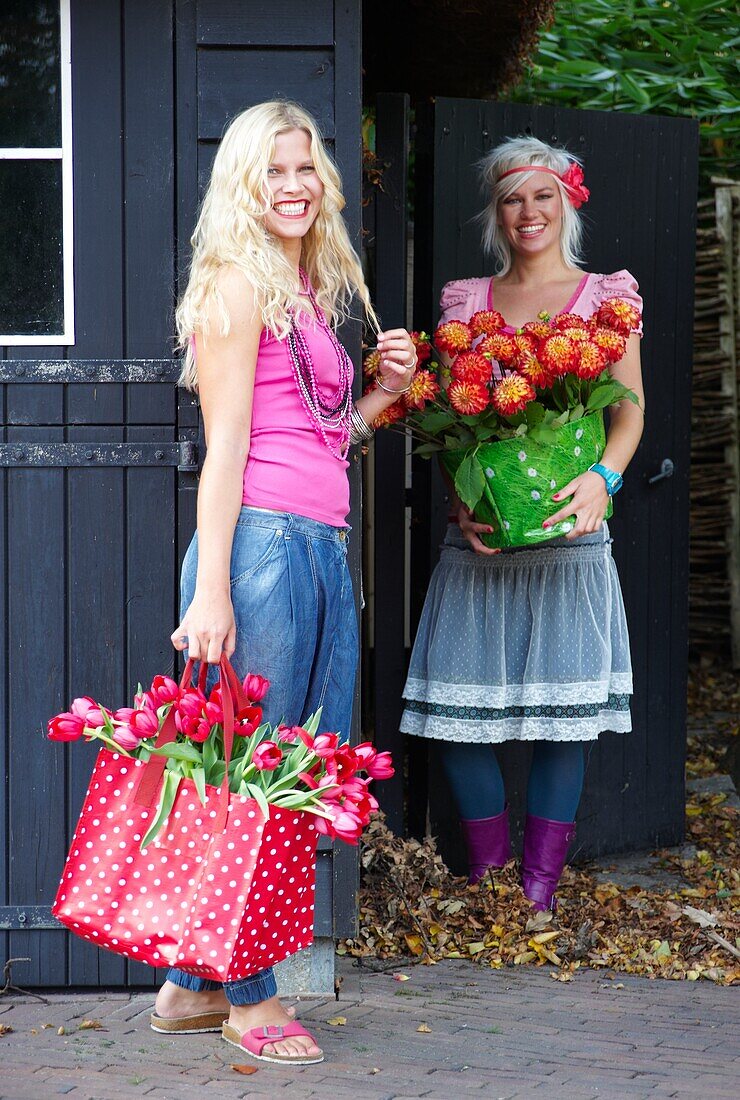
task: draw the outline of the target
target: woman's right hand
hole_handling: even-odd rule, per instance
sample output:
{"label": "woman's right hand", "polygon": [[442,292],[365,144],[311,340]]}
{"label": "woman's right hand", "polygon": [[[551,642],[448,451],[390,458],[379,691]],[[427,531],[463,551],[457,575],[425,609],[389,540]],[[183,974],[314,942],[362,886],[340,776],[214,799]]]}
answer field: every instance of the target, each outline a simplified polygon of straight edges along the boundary
{"label": "woman's right hand", "polygon": [[477,522],[469,508],[465,504],[461,504],[457,516],[461,533],[476,553],[490,556],[502,552],[498,548],[492,549],[485,546],[481,540],[480,534],[492,534],[493,529],[490,525]]}
{"label": "woman's right hand", "polygon": [[210,664],[217,664],[224,653],[229,659],[234,652],[236,644],[236,626],[233,607],[228,591],[206,593],[197,591],[180,624],[171,636],[173,646],[180,651],[188,649],[189,659],[202,660]]}

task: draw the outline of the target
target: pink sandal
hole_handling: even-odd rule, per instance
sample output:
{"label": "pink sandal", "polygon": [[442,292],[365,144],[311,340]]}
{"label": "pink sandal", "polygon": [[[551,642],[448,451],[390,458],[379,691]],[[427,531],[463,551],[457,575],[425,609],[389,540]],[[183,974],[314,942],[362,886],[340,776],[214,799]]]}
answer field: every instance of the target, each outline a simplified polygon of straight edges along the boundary
{"label": "pink sandal", "polygon": [[291,1056],[272,1053],[264,1054],[262,1052],[265,1046],[291,1037],[306,1037],[318,1046],[315,1039],[298,1021],[283,1025],[268,1025],[251,1029],[242,1035],[225,1021],[222,1030],[222,1038],[227,1042],[247,1052],[257,1060],[274,1063],[288,1063],[298,1065],[309,1065],[324,1061],[323,1051],[319,1056],[297,1055]]}

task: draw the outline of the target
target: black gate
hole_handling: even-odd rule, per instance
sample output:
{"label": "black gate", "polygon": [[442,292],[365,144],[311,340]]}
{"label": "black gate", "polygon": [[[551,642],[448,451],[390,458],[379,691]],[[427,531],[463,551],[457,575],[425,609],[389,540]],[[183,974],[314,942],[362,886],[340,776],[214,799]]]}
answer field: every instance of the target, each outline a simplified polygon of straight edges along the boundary
{"label": "black gate", "polygon": [[[647,408],[646,432],[617,501],[611,526],[630,627],[635,680],[631,735],[604,734],[592,751],[579,816],[579,856],[679,842],[683,834],[688,562],[688,483],[695,204],[697,173],[697,126],[689,120],[576,111],[457,99],[439,99],[417,112],[414,241],[414,326],[428,330],[436,324],[441,286],[450,279],[486,275],[492,267],[481,251],[479,228],[474,219],[483,204],[474,166],[482,154],[507,136],[526,133],[563,145],[584,158],[592,197],[587,209],[586,270],[606,272],[627,266],[638,278],[645,301],[645,338],[642,346]],[[446,523],[445,487],[433,463],[414,459],[411,499],[410,597],[412,638]],[[446,857],[457,867],[462,865],[458,826],[435,751],[416,738],[406,738],[409,779],[406,820],[411,832],[422,832],[428,819]],[[530,750],[522,744],[499,749],[515,822],[521,821]],[[376,709],[376,736],[400,753],[403,742],[382,707]],[[398,630],[390,636],[376,619],[375,650],[399,651]],[[376,523],[386,503],[398,523],[400,504],[380,486]],[[402,148],[401,97],[387,97],[396,103],[398,122],[392,147],[397,158]],[[403,472],[398,458],[387,483],[397,482]],[[665,458],[673,462],[673,477],[660,477]],[[388,162],[388,137],[383,135],[382,161]],[[398,822],[399,804],[393,800],[388,808]],[[378,141],[381,145],[381,108],[378,104]]]}
{"label": "black gate", "polygon": [[[0,364],[0,620],[5,625],[2,646],[0,765],[8,779],[0,827],[0,964],[8,957],[31,958],[16,970],[15,979],[23,985],[152,985],[156,973],[70,936],[50,918],[51,904],[96,751],[77,743],[69,753],[44,738],[46,719],[86,692],[114,706],[125,705],[138,682],[175,669],[168,637],[177,621],[179,564],[194,528],[198,459],[198,409],[191,396],[175,389],[178,367],[171,354],[177,273],[185,268],[199,193],[222,130],[232,114],[265,98],[294,95],[318,115],[343,170],[352,233],[359,233],[360,127],[359,3],[319,0],[308,9],[297,0],[287,0],[268,9],[255,2],[236,5],[226,0],[98,0],[71,0],[71,26],[76,339],[68,354],[57,344],[8,347]],[[322,844],[319,856],[316,933],[329,946],[332,935],[352,935],[356,918],[356,853]]]}

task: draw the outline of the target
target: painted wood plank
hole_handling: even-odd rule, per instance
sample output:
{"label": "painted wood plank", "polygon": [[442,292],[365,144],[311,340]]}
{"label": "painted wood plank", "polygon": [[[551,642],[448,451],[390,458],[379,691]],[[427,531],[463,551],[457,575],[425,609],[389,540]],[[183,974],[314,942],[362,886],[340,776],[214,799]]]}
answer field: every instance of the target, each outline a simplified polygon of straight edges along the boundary
{"label": "painted wood plank", "polygon": [[334,21],[332,0],[315,0],[311,4],[297,3],[293,0],[276,0],[268,5],[246,4],[239,0],[197,0],[197,37],[199,45],[253,46],[291,46],[328,45],[333,42]]}
{"label": "painted wood plank", "polygon": [[[124,173],[125,345],[127,356],[171,356],[173,352],[174,240],[175,195],[174,154],[174,106],[173,25],[171,4],[152,4],[144,0],[124,0]],[[128,424],[173,424],[176,399],[174,386],[129,385],[126,390],[126,417]]]}
{"label": "painted wood plank", "polygon": [[[75,297],[76,336],[75,357],[122,356],[123,286],[123,242],[121,230],[123,203],[121,134],[123,121],[121,96],[122,72],[121,0],[102,0],[79,9],[72,23],[72,94],[74,109],[73,142],[74,174],[74,241],[76,278]],[[123,413],[124,389],[115,385],[101,387],[81,385],[71,388],[67,396],[67,422],[71,424],[96,423],[120,423]]]}
{"label": "painted wood plank", "polygon": [[[65,678],[66,654],[64,472],[55,470],[15,470],[8,473],[7,616],[7,731],[8,743],[7,774],[10,797],[7,809],[8,905],[47,905],[55,894],[66,852],[64,825],[65,791],[65,747],[46,740],[46,720],[66,707]],[[31,957],[31,963],[20,965],[15,973],[16,983],[63,985],[66,981],[64,941],[58,933],[10,932],[8,949],[11,957]],[[10,443],[62,435],[60,428],[17,427],[7,430]]]}
{"label": "painted wood plank", "polygon": [[[132,703],[125,677],[125,644],[127,617],[126,566],[128,504],[125,489],[126,471],[121,468],[72,469],[67,472],[68,563],[66,573],[68,600],[68,698],[87,694],[106,705],[117,708]],[[74,984],[123,984],[125,977],[125,959],[100,950],[76,937],[70,937],[70,981]],[[97,752],[94,745],[85,746],[75,745],[69,777],[69,828],[74,829]],[[122,427],[87,425],[68,428],[69,439],[122,439]]]}
{"label": "painted wood plank", "polygon": [[[284,50],[278,49],[239,49],[199,50],[197,59],[198,77],[198,135],[200,139],[219,140],[227,123],[242,110],[268,99],[280,98],[295,99],[316,117],[324,136],[334,137],[335,115],[334,94],[335,80],[333,51],[329,48],[319,49]],[[349,91],[342,91],[343,97],[350,95]]]}
{"label": "painted wood plank", "polygon": [[[401,435],[378,431],[373,446],[375,469],[374,536],[374,613],[377,626],[374,656],[374,703],[375,743],[379,749],[392,751],[396,775],[379,786],[378,797],[391,830],[402,836],[404,827],[404,777],[405,737],[399,730],[406,667],[405,624],[405,571],[403,564],[406,536],[406,441]],[[407,170],[409,146],[409,96],[381,93],[376,102],[376,153],[383,166],[383,186],[375,191],[375,257],[376,271],[375,304],[384,328],[405,327],[407,312]]]}

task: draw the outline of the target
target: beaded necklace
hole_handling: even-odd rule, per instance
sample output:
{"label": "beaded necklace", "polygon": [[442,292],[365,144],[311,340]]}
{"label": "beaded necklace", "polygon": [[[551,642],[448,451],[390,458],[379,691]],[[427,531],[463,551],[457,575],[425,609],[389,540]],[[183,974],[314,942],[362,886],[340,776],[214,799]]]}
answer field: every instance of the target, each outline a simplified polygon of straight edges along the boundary
{"label": "beaded necklace", "polygon": [[[304,410],[312,426],[334,457],[344,459],[349,447],[352,403],[351,392],[352,364],[346,351],[327,322],[317,303],[314,291],[305,272],[300,268],[300,276],[320,327],[328,337],[334,350],[338,365],[338,386],[333,394],[326,394],[319,385],[307,341],[294,316],[286,340],[294,378]],[[338,430],[339,446],[329,437],[328,432]]]}

